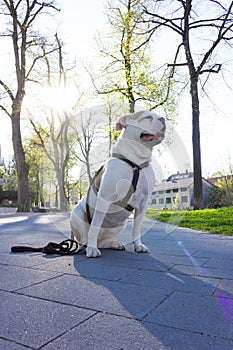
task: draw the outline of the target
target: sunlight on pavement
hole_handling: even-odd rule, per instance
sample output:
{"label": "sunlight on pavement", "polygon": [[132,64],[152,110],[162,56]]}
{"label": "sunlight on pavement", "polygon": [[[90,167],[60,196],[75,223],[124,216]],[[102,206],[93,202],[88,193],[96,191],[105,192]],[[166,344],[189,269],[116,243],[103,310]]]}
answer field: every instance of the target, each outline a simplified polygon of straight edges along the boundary
{"label": "sunlight on pavement", "polygon": [[23,221],[28,220],[29,217],[27,216],[21,216],[17,217],[13,216],[15,217],[6,217],[0,218],[0,225],[3,224],[13,223]]}

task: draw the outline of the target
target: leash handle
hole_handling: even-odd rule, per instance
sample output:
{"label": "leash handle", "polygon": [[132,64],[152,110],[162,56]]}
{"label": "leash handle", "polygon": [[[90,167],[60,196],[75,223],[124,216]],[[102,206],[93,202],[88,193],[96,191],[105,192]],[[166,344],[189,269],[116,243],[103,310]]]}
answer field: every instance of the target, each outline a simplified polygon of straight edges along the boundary
{"label": "leash handle", "polygon": [[46,246],[38,248],[31,247],[27,246],[15,246],[11,247],[11,252],[15,253],[24,252],[41,252],[45,254],[50,254],[67,255],[71,255],[78,254],[84,252],[87,246],[85,245],[79,246],[78,242],[74,240],[70,239],[68,239],[59,243],[51,242],[49,242]]}
{"label": "leash handle", "polygon": [[11,252],[41,252],[43,248],[37,248],[26,246],[14,246],[12,247],[11,248]]}

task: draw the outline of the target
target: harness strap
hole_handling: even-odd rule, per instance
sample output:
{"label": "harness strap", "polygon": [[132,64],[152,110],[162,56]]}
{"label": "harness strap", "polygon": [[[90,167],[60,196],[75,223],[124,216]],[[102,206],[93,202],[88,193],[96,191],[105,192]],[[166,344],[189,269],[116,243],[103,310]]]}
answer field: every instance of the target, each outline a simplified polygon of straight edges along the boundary
{"label": "harness strap", "polygon": [[88,223],[91,224],[92,220],[90,209],[89,202],[90,192],[91,188],[93,189],[96,194],[97,194],[98,190],[96,186],[94,186],[95,182],[95,181],[97,177],[103,169],[104,167],[104,165],[102,165],[95,174],[92,180],[87,192],[86,203],[86,212]]}
{"label": "harness strap", "polygon": [[126,158],[120,154],[116,153],[112,153],[112,157],[114,157],[120,159],[124,161],[130,165],[134,168],[134,167],[138,167],[139,171],[140,170],[150,165],[148,164],[151,162],[147,161],[145,162],[139,165],[138,165],[131,161]]}
{"label": "harness strap", "polygon": [[[125,158],[121,155],[113,152],[112,156],[117,158],[125,162],[130,165],[133,169],[133,176],[131,185],[128,192],[127,193],[123,200],[117,201],[119,202],[113,203],[120,206],[131,212],[135,209],[132,206],[128,204],[129,199],[136,190],[137,185],[139,177],[139,171],[143,168],[147,167],[149,164],[149,162],[145,162],[139,166],[131,161]],[[103,171],[104,165],[99,168],[99,169],[95,174],[92,180],[87,193],[86,202],[86,211],[88,223],[91,224],[92,220],[89,203],[90,191],[91,189],[95,192],[96,196],[99,189],[95,184],[95,182],[99,174]]]}
{"label": "harness strap", "polygon": [[[115,203],[116,204],[130,211],[132,211],[134,208],[132,206],[128,205],[128,202],[133,193],[137,190],[136,189],[139,177],[139,171],[141,170],[138,166],[133,168],[133,176],[131,185],[125,197],[121,200]],[[122,159],[120,159],[124,161],[126,160]],[[131,163],[130,165],[132,166]]]}

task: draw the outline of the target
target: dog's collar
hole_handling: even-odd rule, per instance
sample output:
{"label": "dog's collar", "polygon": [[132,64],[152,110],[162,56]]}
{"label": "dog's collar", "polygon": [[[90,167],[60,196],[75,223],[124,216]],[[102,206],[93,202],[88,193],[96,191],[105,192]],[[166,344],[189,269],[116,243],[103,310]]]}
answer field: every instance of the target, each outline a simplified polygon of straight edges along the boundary
{"label": "dog's collar", "polygon": [[126,158],[120,154],[116,153],[114,153],[113,152],[112,157],[117,158],[124,161],[125,162],[129,164],[132,168],[136,168],[140,170],[144,168],[149,166],[149,161],[147,161],[139,165],[138,165]]}

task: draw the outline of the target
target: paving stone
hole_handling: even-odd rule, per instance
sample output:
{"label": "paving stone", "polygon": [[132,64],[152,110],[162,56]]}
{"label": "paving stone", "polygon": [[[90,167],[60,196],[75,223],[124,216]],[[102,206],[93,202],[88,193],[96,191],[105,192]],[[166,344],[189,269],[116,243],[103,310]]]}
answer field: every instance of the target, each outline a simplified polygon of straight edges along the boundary
{"label": "paving stone", "polygon": [[[102,266],[104,260],[98,259],[89,259],[82,255],[82,259],[80,259],[81,254],[80,256],[70,257],[69,261],[66,257],[61,257],[59,264],[55,261],[50,260],[47,264],[43,264],[37,267],[39,269],[52,271],[56,271],[61,273],[74,274],[80,276],[99,278],[110,280],[117,280],[132,273],[135,269],[124,267],[120,267],[117,269],[113,266],[105,264],[105,267]],[[100,261],[100,263],[97,262]]]}
{"label": "paving stone", "polygon": [[[36,253],[8,253],[10,252],[5,253],[1,252],[0,257],[0,264],[7,265],[16,266],[27,267],[31,267],[39,265],[44,263],[48,260],[49,256],[46,256],[40,253],[34,252]],[[54,257],[55,256],[50,256],[50,259],[54,259]]]}
{"label": "paving stone", "polygon": [[34,348],[37,348],[43,345],[61,335],[65,332],[76,326],[94,314],[92,311],[55,303],[48,301],[42,300],[0,291],[0,301],[1,309],[0,313],[1,317],[0,330],[0,337],[13,341],[20,344]]}
{"label": "paving stone", "polygon": [[42,350],[110,350],[142,350],[207,350],[232,350],[233,342],[222,339],[214,338],[181,330],[164,327],[158,325],[154,325],[111,315],[98,314],[59,338],[42,348]]}
{"label": "paving stone", "polygon": [[218,285],[214,293],[217,296],[221,296],[233,299],[233,280],[231,279],[223,279]]}
{"label": "paving stone", "polygon": [[195,257],[215,258],[216,259],[227,259],[232,260],[233,258],[232,247],[224,244],[221,244],[221,242],[219,239],[219,244],[211,247],[208,244],[207,247],[200,247],[200,249],[192,255]]}
{"label": "paving stone", "polygon": [[[186,256],[178,256],[171,254],[169,255],[157,255],[155,259],[169,266],[173,266],[178,264],[183,265],[192,266],[193,264],[193,260],[190,256],[184,255]],[[208,260],[209,259],[203,258],[195,258],[195,266],[203,266]]]}
{"label": "paving stone", "polygon": [[[187,256],[187,249],[185,252],[185,250],[180,248],[176,242],[174,245],[166,246],[166,245],[163,247],[150,247],[149,245],[149,251],[152,256],[156,257],[157,254],[161,255],[163,254],[167,256],[168,255],[172,254],[178,256]],[[198,251],[197,247],[190,247],[188,251],[188,255],[192,255]]]}
{"label": "paving stone", "polygon": [[27,295],[50,300],[95,310],[96,311],[101,311],[123,316],[132,317],[139,319],[143,318],[146,314],[159,304],[169,295],[169,291],[151,288],[147,286],[139,286],[117,282],[113,282],[105,280],[93,279],[88,280],[77,276],[71,276],[62,276],[50,281],[43,282],[38,285],[25,288],[19,291],[19,292]]}
{"label": "paving stone", "polygon": [[[139,261],[134,259],[133,261],[129,256],[128,260],[126,255],[125,258],[114,259],[106,258],[102,260],[102,266],[103,264],[106,266],[123,267],[127,268],[143,270],[166,271],[170,268],[170,265],[166,264],[158,260],[154,259],[153,260],[153,261]],[[171,265],[172,266],[175,264],[173,263]]]}
{"label": "paving stone", "polygon": [[[106,256],[103,252],[104,259],[98,259],[98,263],[102,265],[116,266],[123,267],[127,267],[145,270],[164,271],[164,272],[168,270],[172,267],[177,264],[187,265],[188,266],[193,265],[193,261],[189,257],[185,256],[167,255],[161,255],[157,254],[152,256],[149,252],[147,258],[148,259],[141,259],[142,254],[136,254],[138,253],[133,254],[129,253],[123,254],[116,256],[116,255],[111,257],[111,253]],[[207,259],[203,258],[196,258],[195,261],[196,266],[200,266],[204,265]]]}
{"label": "paving stone", "polygon": [[171,269],[169,271],[170,273],[179,274],[188,274],[192,276],[200,276],[210,278],[220,278],[220,279],[224,278],[229,279],[227,278],[233,279],[233,273],[232,269],[211,268],[199,266],[197,265],[195,259],[193,259],[193,266],[176,265]]}
{"label": "paving stone", "polygon": [[[212,258],[207,260],[205,264],[203,265],[204,269],[206,267],[224,269],[233,270],[233,254],[232,255],[232,259],[224,259],[224,256],[223,259],[218,259]],[[233,276],[233,271],[232,272],[232,278]],[[233,249],[232,250],[233,252]]]}
{"label": "paving stone", "polygon": [[57,276],[62,275],[61,274],[54,272],[46,272],[38,270],[20,267],[14,266],[0,265],[0,289],[8,291],[15,291],[20,288],[34,284],[49,279],[53,278]]}
{"label": "paving stone", "polygon": [[29,350],[33,348],[29,347],[31,348],[28,347],[25,347],[19,344],[17,344],[14,342],[9,341],[2,339],[0,339],[0,349],[3,350]]}
{"label": "paving stone", "polygon": [[145,321],[191,331],[222,338],[233,340],[233,300],[228,299],[226,305],[224,303],[221,304],[217,298],[212,296],[205,296],[194,294],[176,292],[171,296],[155,310],[145,318]]}
{"label": "paving stone", "polygon": [[122,283],[133,283],[139,285],[145,285],[155,288],[163,288],[172,291],[178,290],[179,291],[184,291],[197,293],[204,294],[208,295],[213,293],[220,280],[221,279],[212,279],[203,277],[195,276],[191,276],[183,274],[178,274],[178,270],[176,273],[165,272],[167,273],[152,271],[138,271],[126,277],[121,280]]}

